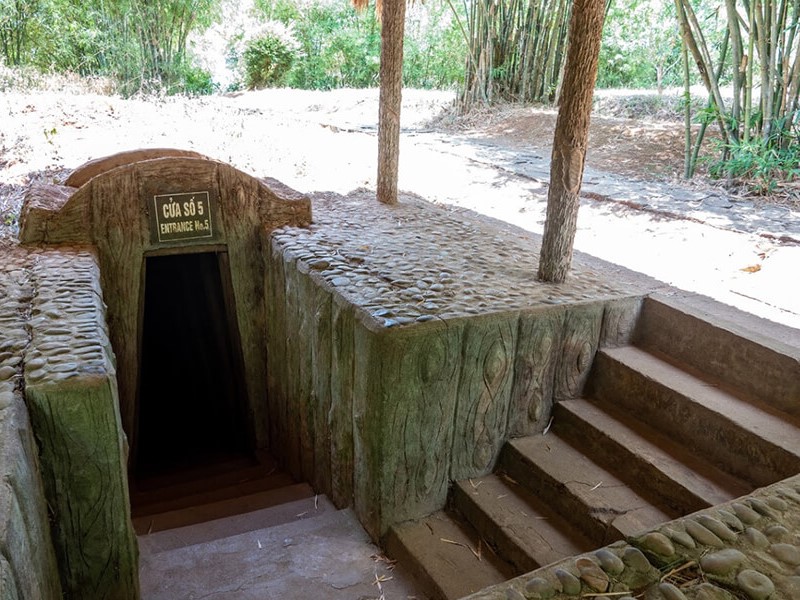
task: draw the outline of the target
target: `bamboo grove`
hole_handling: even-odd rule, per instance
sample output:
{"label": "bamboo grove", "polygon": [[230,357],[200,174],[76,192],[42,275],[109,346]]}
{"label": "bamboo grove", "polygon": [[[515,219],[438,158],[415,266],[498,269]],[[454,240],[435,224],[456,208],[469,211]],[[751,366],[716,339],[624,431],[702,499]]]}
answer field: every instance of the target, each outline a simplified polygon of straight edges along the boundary
{"label": "bamboo grove", "polygon": [[[653,54],[663,61],[665,56],[682,55],[685,89],[686,177],[693,176],[709,123],[719,127],[718,159],[709,163],[710,174],[732,180],[739,177],[755,181],[763,193],[774,191],[774,186],[800,178],[800,30],[800,0],[675,0],[657,5],[650,0],[607,0],[605,10],[617,16],[649,2],[660,16],[659,31],[666,29],[666,36],[652,34]],[[461,112],[496,101],[557,103],[569,32],[568,26],[573,0],[465,0],[466,25],[463,29],[468,46],[464,84],[460,96]],[[699,81],[708,93],[707,108],[693,112],[689,88]]]}
{"label": "bamboo grove", "polygon": [[465,111],[475,105],[490,103],[499,99],[522,102],[551,102],[555,100],[566,53],[567,34],[572,0],[474,0],[467,8],[467,30],[468,50],[464,89],[461,95],[461,108]]}
{"label": "bamboo grove", "polygon": [[191,32],[209,25],[218,12],[220,0],[167,0],[156,2],[148,0],[0,0],[0,61],[9,66],[33,65],[48,71],[73,72],[86,76],[97,75],[111,76],[120,82],[120,91],[127,94],[142,91],[182,91],[181,81],[192,75],[192,66],[187,58],[188,37]]}
{"label": "bamboo grove", "polygon": [[[717,123],[723,143],[724,169],[729,176],[749,170],[765,178],[765,182],[774,181],[769,171],[773,168],[789,178],[799,175],[796,147],[800,133],[798,119],[800,111],[800,54],[799,50],[800,0],[726,0],[721,10],[727,23],[722,42],[715,54],[707,42],[702,23],[689,0],[674,0],[685,54],[685,83],[688,95],[690,56],[709,94],[706,122],[712,119]],[[706,129],[702,128],[696,138],[693,149],[689,150],[691,133],[687,127],[687,157],[684,174],[690,178],[695,168],[698,146]],[[726,83],[732,91],[725,95]]]}

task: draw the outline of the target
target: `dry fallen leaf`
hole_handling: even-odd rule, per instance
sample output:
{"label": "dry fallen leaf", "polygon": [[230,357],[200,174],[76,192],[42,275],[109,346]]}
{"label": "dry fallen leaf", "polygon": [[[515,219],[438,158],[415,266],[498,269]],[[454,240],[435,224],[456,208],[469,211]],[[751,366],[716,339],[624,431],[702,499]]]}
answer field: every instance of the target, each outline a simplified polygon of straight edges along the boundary
{"label": "dry fallen leaf", "polygon": [[739,270],[750,273],[754,273],[760,271],[761,269],[761,265],[757,264],[756,265],[752,265],[741,269]]}

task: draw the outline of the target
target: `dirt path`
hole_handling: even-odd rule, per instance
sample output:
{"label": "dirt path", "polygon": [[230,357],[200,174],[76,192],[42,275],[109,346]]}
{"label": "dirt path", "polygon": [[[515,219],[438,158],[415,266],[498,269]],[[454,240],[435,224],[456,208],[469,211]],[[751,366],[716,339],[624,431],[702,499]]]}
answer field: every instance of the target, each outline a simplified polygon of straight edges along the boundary
{"label": "dirt path", "polygon": [[[343,193],[375,185],[377,90],[318,92],[272,90],[229,97],[186,99],[132,100],[74,93],[0,94],[0,114],[7,115],[0,130],[0,217],[7,224],[0,233],[11,236],[23,189],[31,179],[60,181],[68,170],[93,158],[137,147],[164,146],[193,149],[259,176],[272,176],[304,192],[328,190]],[[682,138],[668,123],[643,123],[627,119],[594,117],[586,181],[576,243],[577,249],[648,274],[685,290],[701,293],[773,320],[800,327],[800,301],[793,292],[794,265],[800,264],[800,233],[792,228],[800,215],[785,206],[773,214],[709,188],[679,186],[676,177],[682,166]],[[555,120],[554,111],[516,108],[476,116],[471,122],[429,124],[452,101],[450,93],[407,90],[404,96],[400,187],[435,202],[466,207],[540,233],[543,227],[550,140]]]}

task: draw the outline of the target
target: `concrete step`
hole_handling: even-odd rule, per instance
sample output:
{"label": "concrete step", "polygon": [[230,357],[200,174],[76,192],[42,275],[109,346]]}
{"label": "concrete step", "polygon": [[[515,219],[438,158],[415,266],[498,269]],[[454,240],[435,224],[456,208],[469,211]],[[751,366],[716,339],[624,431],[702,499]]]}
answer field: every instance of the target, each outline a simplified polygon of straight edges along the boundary
{"label": "concrete step", "polygon": [[269,473],[261,469],[249,469],[244,471],[232,471],[221,477],[217,476],[194,482],[190,485],[182,484],[172,487],[143,492],[131,492],[132,511],[135,518],[178,510],[184,508],[272,490],[293,485],[295,481],[291,476],[284,472]]}
{"label": "concrete step", "polygon": [[597,353],[587,393],[602,405],[608,403],[626,410],[694,453],[702,454],[709,462],[756,487],[764,486],[800,472],[800,425],[788,415],[755,401],[746,401],[654,355],[637,348],[628,346],[614,349],[604,349]]}
{"label": "concrete step", "polygon": [[227,456],[210,457],[206,460],[200,460],[190,465],[167,466],[155,473],[135,473],[131,478],[131,494],[142,504],[156,502],[175,495],[185,496],[205,489],[207,482],[213,479],[220,485],[228,485],[243,477],[248,478],[262,477],[278,471],[277,464],[269,454],[261,452],[254,455],[237,452]]}
{"label": "concrete step", "polygon": [[138,539],[140,551],[153,555],[178,548],[205,543],[250,532],[317,517],[336,510],[326,496],[313,496],[246,513],[152,533],[139,535]]}
{"label": "concrete step", "polygon": [[420,520],[396,525],[389,530],[384,545],[389,555],[413,573],[421,589],[435,600],[454,600],[478,591],[486,587],[506,580],[515,575],[511,567],[494,555],[489,547],[483,543],[475,530],[451,513],[440,511]]}
{"label": "concrete step", "polygon": [[315,494],[308,484],[303,483],[286,486],[275,489],[240,496],[228,497],[222,500],[201,503],[161,513],[144,515],[133,518],[134,529],[138,535],[142,535],[196,524],[251,512],[306,498],[313,498]]}
{"label": "concrete step", "polygon": [[371,541],[351,510],[336,511],[326,510],[322,515],[191,545],[154,552],[146,545],[142,546],[140,558],[141,600],[169,600],[212,597],[222,600],[258,600],[262,599],[305,600],[318,597],[327,600],[352,600],[356,598],[423,598],[401,565],[393,565]]}
{"label": "concrete step", "polygon": [[710,464],[697,454],[635,418],[630,413],[618,410],[607,402],[601,406],[584,399],[561,401],[554,408],[553,431],[604,467],[613,470],[631,486],[638,489],[646,489],[649,495],[655,495],[665,504],[681,514],[686,514],[736,498],[752,491],[752,487]]}
{"label": "concrete step", "polygon": [[553,507],[563,517],[569,520],[598,547],[632,535],[679,516],[678,512],[662,506],[656,506],[628,486],[619,478],[603,468],[555,434],[551,432],[546,435],[531,436],[509,441],[504,447],[501,456],[501,467],[512,478],[527,488],[543,502]]}
{"label": "concrete step", "polygon": [[749,315],[732,314],[720,316],[702,307],[661,295],[645,298],[635,334],[635,344],[644,349],[663,353],[685,364],[690,365],[778,409],[800,418],[800,350],[796,345],[796,333],[775,331],[774,324],[758,320]]}
{"label": "concrete step", "polygon": [[132,478],[130,483],[131,507],[134,516],[138,516],[160,513],[206,502],[211,502],[241,495],[274,489],[296,483],[292,477],[278,468],[274,460],[268,455],[262,454],[257,457],[240,456],[152,477],[143,478]]}
{"label": "concrete step", "polygon": [[501,474],[455,482],[453,490],[453,502],[455,509],[461,513],[478,532],[481,537],[494,547],[497,553],[514,566],[518,572],[525,573],[558,560],[590,550],[596,546],[566,520],[509,477]]}

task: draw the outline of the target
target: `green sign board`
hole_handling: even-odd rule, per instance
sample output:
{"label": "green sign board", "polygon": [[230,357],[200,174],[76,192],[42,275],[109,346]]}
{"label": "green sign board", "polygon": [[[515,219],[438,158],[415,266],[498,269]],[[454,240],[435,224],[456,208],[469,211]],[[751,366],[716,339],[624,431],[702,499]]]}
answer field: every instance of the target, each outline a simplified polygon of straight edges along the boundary
{"label": "green sign board", "polygon": [[158,242],[166,242],[212,238],[214,233],[212,223],[212,205],[208,190],[186,193],[162,194],[154,196],[154,220],[155,232]]}

